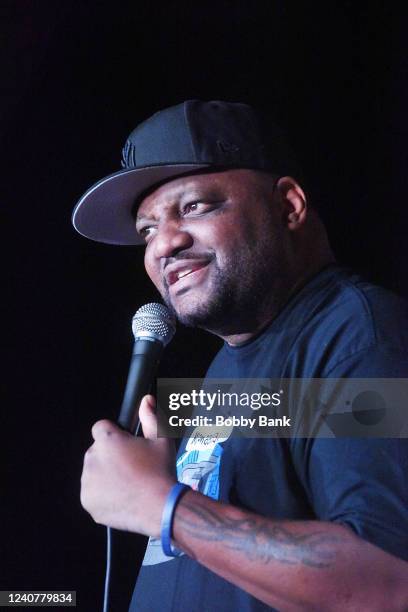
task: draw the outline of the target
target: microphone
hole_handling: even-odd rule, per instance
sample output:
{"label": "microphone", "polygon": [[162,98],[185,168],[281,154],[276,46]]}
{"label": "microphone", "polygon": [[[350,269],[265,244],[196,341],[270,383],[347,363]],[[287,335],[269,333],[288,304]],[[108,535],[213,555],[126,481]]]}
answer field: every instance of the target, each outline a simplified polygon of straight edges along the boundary
{"label": "microphone", "polygon": [[134,316],[132,322],[132,329],[135,340],[126,387],[118,421],[119,425],[131,433],[137,435],[138,425],[138,411],[142,398],[149,393],[155,378],[159,362],[164,348],[174,336],[176,323],[175,318],[167,307],[158,303],[150,303],[141,307]]}

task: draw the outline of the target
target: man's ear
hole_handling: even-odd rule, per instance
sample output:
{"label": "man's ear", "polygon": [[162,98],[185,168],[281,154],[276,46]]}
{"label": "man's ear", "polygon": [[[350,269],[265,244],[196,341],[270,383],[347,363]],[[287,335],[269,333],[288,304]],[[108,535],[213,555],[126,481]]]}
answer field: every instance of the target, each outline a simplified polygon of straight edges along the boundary
{"label": "man's ear", "polygon": [[297,182],[290,176],[280,177],[277,183],[276,187],[280,195],[282,203],[283,219],[284,223],[289,230],[298,230],[305,222],[307,214],[307,203],[305,193]]}

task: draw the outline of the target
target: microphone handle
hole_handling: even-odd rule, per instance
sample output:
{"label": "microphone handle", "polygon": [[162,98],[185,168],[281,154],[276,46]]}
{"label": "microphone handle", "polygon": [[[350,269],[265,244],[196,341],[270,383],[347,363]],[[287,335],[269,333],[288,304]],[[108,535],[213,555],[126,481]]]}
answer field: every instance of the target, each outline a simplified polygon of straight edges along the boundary
{"label": "microphone handle", "polygon": [[163,351],[163,344],[159,341],[142,338],[135,341],[126,387],[118,421],[120,426],[131,433],[136,435],[138,427],[138,416],[139,408],[142,398],[150,392],[153,383],[155,379],[160,358]]}

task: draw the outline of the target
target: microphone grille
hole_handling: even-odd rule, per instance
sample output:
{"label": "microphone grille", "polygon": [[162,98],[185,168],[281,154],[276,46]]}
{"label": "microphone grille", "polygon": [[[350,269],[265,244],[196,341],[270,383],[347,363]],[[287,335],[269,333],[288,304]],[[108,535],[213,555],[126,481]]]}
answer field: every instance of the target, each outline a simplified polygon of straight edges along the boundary
{"label": "microphone grille", "polygon": [[176,330],[176,322],[175,318],[167,307],[158,303],[148,303],[138,309],[133,318],[132,323],[132,330],[136,340],[144,336],[153,336],[165,346],[170,342],[174,335]]}

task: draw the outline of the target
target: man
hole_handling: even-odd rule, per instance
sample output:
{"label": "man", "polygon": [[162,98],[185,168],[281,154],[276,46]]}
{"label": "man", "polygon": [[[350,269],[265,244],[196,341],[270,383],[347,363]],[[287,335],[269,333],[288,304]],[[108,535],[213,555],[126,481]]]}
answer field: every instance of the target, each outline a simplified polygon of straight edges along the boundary
{"label": "man", "polygon": [[[124,150],[124,170],[102,180],[82,197],[74,212],[74,226],[89,238],[117,244],[146,244],[144,267],[165,301],[183,324],[201,327],[221,337],[226,342],[208,370],[207,378],[406,378],[408,371],[407,310],[399,298],[364,282],[336,264],[318,213],[307,203],[293,158],[280,131],[263,123],[250,106],[229,103],[189,101],[158,113],[139,126],[130,136]],[[200,454],[184,439],[177,458],[178,480],[195,483],[194,490],[177,489],[174,450],[169,440],[156,437],[155,399],[149,395],[142,402],[140,413],[145,439],[133,438],[108,421],[99,421],[93,428],[94,445],[86,452],[80,501],[98,523],[151,536],[132,601],[131,610],[211,611],[282,610],[405,610],[408,605],[408,567],[406,483],[407,449],[404,440],[305,437],[263,439],[231,437]],[[183,554],[173,559],[170,538]]]}

